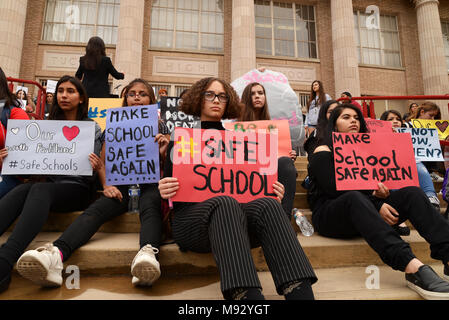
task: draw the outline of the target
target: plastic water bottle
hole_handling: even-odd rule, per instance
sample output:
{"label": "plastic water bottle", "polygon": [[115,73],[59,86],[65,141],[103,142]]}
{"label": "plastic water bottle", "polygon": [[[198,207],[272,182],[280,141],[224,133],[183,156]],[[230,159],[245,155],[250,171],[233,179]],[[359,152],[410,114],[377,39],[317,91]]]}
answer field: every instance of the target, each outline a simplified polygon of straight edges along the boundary
{"label": "plastic water bottle", "polygon": [[308,237],[313,235],[314,231],[314,229],[312,225],[302,213],[297,208],[293,208],[293,216],[295,220],[296,223],[300,229],[303,235]]}
{"label": "plastic water bottle", "polygon": [[129,212],[134,213],[139,213],[139,205],[140,191],[140,187],[137,185],[133,185],[128,188],[129,201]]}

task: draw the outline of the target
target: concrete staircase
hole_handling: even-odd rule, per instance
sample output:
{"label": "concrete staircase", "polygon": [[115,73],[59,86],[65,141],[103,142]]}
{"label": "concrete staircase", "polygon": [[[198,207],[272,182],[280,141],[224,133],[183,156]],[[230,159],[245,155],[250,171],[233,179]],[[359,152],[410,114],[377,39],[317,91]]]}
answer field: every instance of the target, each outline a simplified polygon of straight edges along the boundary
{"label": "concrete staircase", "polygon": [[[18,275],[14,276],[9,290],[0,295],[0,299],[184,299],[188,300],[205,299],[222,299],[219,287],[218,272],[212,254],[200,254],[180,251],[177,245],[168,240],[160,249],[160,258],[162,277],[152,288],[135,288],[131,286],[130,265],[139,248],[139,238],[140,222],[137,214],[127,213],[103,225],[88,244],[77,250],[65,265],[76,265],[81,272],[83,286],[90,290],[74,291],[63,287],[52,293],[40,289]],[[320,299],[338,299],[347,300],[370,299],[421,299],[418,295],[405,287],[404,275],[386,266],[362,238],[347,240],[329,239],[316,234],[310,237],[303,236],[293,220],[292,225],[302,246],[318,276],[319,280],[314,286],[315,298]],[[29,248],[35,248],[56,239],[61,233],[81,212],[74,212],[66,214],[51,213],[47,223],[42,231],[31,244]],[[283,299],[276,292],[261,249],[256,247],[252,252],[264,290],[265,296],[270,299]],[[411,235],[403,238],[409,242],[416,256],[425,263],[431,264],[438,273],[442,274],[442,264],[430,258],[429,246],[416,230],[412,230]],[[306,192],[300,184],[307,174],[307,158],[299,157],[295,163],[298,170],[297,189],[294,206],[301,209],[311,221],[311,213],[306,200]],[[374,266],[379,269],[380,285],[378,289],[369,289],[365,284],[370,274],[368,266]],[[4,243],[11,232],[6,232],[0,239],[0,243]],[[435,184],[437,192],[441,189],[441,184]],[[440,203],[445,206],[445,202]]]}

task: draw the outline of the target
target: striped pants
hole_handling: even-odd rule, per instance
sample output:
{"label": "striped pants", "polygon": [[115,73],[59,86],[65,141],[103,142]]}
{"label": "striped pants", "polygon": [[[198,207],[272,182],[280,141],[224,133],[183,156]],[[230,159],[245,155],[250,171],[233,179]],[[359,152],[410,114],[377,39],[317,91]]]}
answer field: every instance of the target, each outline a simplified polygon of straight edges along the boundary
{"label": "striped pants", "polygon": [[286,284],[292,281],[309,278],[312,283],[316,282],[317,278],[310,264],[282,207],[274,198],[261,198],[242,205],[229,196],[218,196],[203,202],[187,206],[175,212],[172,224],[173,237],[181,249],[201,253],[212,252],[220,273],[221,289],[225,298],[229,298],[229,290],[237,288],[261,288],[256,269],[251,253],[251,248],[261,246],[263,250],[267,264],[272,274],[278,294],[282,294],[281,288]]}

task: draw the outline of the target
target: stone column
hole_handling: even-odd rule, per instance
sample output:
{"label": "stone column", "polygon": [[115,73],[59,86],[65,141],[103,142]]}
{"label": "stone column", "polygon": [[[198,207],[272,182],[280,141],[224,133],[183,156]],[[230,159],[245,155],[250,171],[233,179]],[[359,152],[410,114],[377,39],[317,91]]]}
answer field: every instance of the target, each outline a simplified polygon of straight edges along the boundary
{"label": "stone column", "polygon": [[115,93],[118,91],[118,95],[123,88],[123,87],[135,78],[141,77],[142,57],[142,41],[149,41],[149,39],[143,39],[143,34],[145,10],[145,0],[121,0],[117,40],[114,67],[120,72],[125,73],[125,80],[114,80],[113,84],[113,88],[117,87],[120,83],[122,85]]}
{"label": "stone column", "polygon": [[333,49],[334,79],[335,77],[335,93],[334,98],[339,98],[341,93],[345,91],[349,92],[355,97],[360,95],[360,84],[356,43],[354,37],[354,24],[352,0],[331,0],[332,41]]}
{"label": "stone column", "polygon": [[[416,8],[418,32],[424,91],[424,95],[436,95],[449,94],[448,70],[445,58],[444,46],[439,11],[438,9],[439,1],[435,0],[413,0]],[[442,106],[442,101],[434,101],[440,106],[443,119],[449,119],[449,114],[447,108]]]}
{"label": "stone column", "polygon": [[0,0],[0,66],[6,74],[6,76],[18,78],[19,77],[22,53],[27,7],[28,0]]}
{"label": "stone column", "polygon": [[255,31],[255,23],[254,0],[232,0],[232,38],[231,61],[231,82],[246,73],[250,70],[256,68],[256,54]]}

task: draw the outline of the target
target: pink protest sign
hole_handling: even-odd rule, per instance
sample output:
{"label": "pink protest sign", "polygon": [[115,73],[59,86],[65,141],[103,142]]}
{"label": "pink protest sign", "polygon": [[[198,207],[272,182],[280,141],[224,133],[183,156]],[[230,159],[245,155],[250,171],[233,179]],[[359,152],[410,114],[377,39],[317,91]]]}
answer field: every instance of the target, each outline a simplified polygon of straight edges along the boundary
{"label": "pink protest sign", "polygon": [[367,127],[370,133],[377,133],[382,132],[389,133],[393,132],[392,125],[390,121],[386,121],[373,119],[369,118],[365,118],[365,121],[367,125]]}
{"label": "pink protest sign", "polygon": [[292,149],[289,124],[287,120],[265,120],[261,121],[252,121],[234,122],[230,122],[224,123],[224,127],[229,130],[247,132],[245,131],[250,131],[263,130],[270,134],[273,130],[277,130],[278,136],[278,156],[281,157],[285,156],[289,157]]}
{"label": "pink protest sign", "polygon": [[377,189],[377,183],[382,181],[390,190],[410,186],[419,186],[419,184],[413,147],[410,134],[406,133],[333,133],[334,158],[336,185],[337,190],[364,190]]}
{"label": "pink protest sign", "polygon": [[172,200],[183,202],[200,202],[221,195],[231,196],[239,202],[244,203],[263,197],[276,197],[272,186],[277,179],[277,135],[258,132],[236,132],[225,130],[210,130],[183,128],[175,128],[175,134],[173,152],[173,177],[178,178],[180,187]]}

